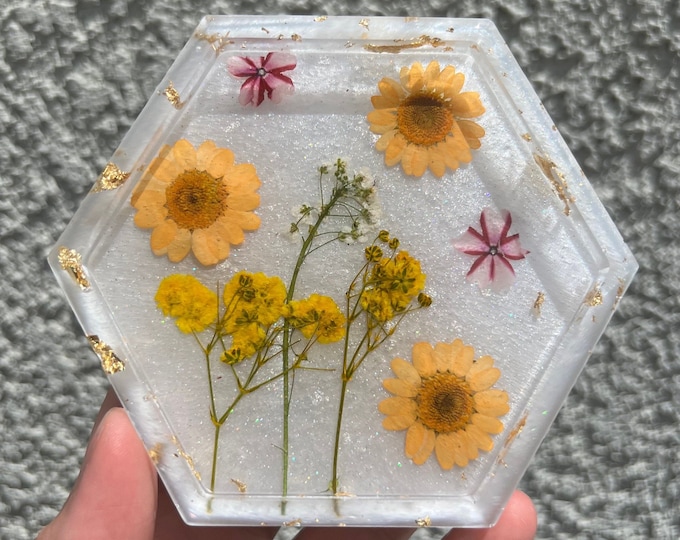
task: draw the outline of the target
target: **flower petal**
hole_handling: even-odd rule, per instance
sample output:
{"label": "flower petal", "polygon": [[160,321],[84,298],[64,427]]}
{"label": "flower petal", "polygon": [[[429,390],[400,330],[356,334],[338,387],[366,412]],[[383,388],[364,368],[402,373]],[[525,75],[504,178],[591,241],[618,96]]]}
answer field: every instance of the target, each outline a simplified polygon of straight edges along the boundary
{"label": "flower petal", "polygon": [[386,131],[384,130],[375,131],[374,128],[387,127],[385,128],[392,129],[396,127],[396,109],[379,109],[371,111],[367,116],[368,123],[371,123],[371,130],[377,133],[383,133]]}
{"label": "flower petal", "polygon": [[232,151],[223,147],[218,152],[213,153],[205,168],[206,172],[215,178],[220,178],[224,176],[226,171],[230,169],[234,163],[234,155]]}
{"label": "flower petal", "polygon": [[262,78],[258,76],[252,76],[243,83],[240,90],[239,99],[239,103],[244,106],[251,104],[258,107],[264,99],[264,89],[261,84]]}
{"label": "flower petal", "polygon": [[485,390],[489,388],[499,380],[501,374],[500,370],[496,368],[489,368],[472,375],[468,374],[467,380],[473,392],[477,392]]}
{"label": "flower petal", "polygon": [[419,391],[419,387],[413,384],[400,379],[391,378],[383,380],[383,385],[386,390],[397,396],[408,398],[413,398],[417,396]]}
{"label": "flower petal", "polygon": [[439,342],[435,345],[433,355],[435,361],[437,373],[451,372],[453,355],[453,344]]}
{"label": "flower petal", "polygon": [[493,447],[493,441],[489,435],[483,431],[477,426],[473,424],[469,424],[471,425],[466,426],[465,430],[473,443],[480,449],[486,452],[492,451]]}
{"label": "flower petal", "polygon": [[385,158],[384,158],[386,166],[390,167],[399,163],[402,158],[402,155],[407,145],[406,139],[400,134],[396,134],[389,143],[385,152]]}
{"label": "flower petal", "polygon": [[264,82],[267,86],[267,94],[271,101],[275,103],[280,103],[285,95],[289,95],[294,93],[294,88],[293,81],[287,76],[281,74],[269,73],[264,78]]}
{"label": "flower petal", "polygon": [[392,129],[382,134],[376,142],[375,146],[376,150],[381,151],[381,152],[386,150],[390,142],[397,132],[396,130]]}
{"label": "flower petal", "polygon": [[229,73],[237,77],[250,77],[257,74],[258,69],[261,67],[261,63],[259,59],[255,60],[247,57],[232,56],[227,61],[227,68]]}
{"label": "flower petal", "polygon": [[481,414],[494,417],[502,416],[509,411],[508,396],[506,392],[502,390],[490,389],[474,394],[473,399],[476,411]]}
{"label": "flower petal", "polygon": [[410,363],[400,358],[394,358],[391,363],[391,367],[393,371],[399,379],[418,387],[421,383],[421,378],[414,366]]}
{"label": "flower petal", "polygon": [[498,434],[502,432],[504,427],[502,422],[496,418],[477,413],[472,415],[471,420],[472,423],[486,433],[493,434]]}
{"label": "flower petal", "polygon": [[261,221],[260,217],[251,212],[233,210],[228,208],[221,219],[237,224],[241,229],[251,231],[259,228]]}
{"label": "flower petal", "polygon": [[478,92],[464,92],[456,95],[450,102],[451,108],[455,116],[463,118],[472,118],[480,116],[486,111],[482,104]]}
{"label": "flower petal", "polygon": [[477,256],[487,254],[490,249],[488,242],[474,229],[471,226],[467,231],[457,238],[452,241],[454,248],[464,253]]}
{"label": "flower petal", "polygon": [[249,163],[241,163],[230,168],[224,176],[224,181],[229,193],[252,193],[260,187],[261,183],[254,166]]}
{"label": "flower petal", "polygon": [[395,431],[407,429],[414,423],[416,419],[415,415],[401,415],[397,416],[389,416],[384,419],[382,424],[385,429],[390,430],[395,430]]}
{"label": "flower petal", "polygon": [[208,170],[208,165],[212,158],[215,153],[219,152],[220,149],[218,149],[214,141],[210,140],[206,140],[200,145],[196,151],[196,168],[199,170]]}
{"label": "flower petal", "polygon": [[423,146],[408,143],[404,149],[401,161],[403,169],[406,174],[419,177],[423,175],[428,165],[428,158],[427,151]]}
{"label": "flower petal", "polygon": [[413,364],[421,377],[424,378],[432,377],[437,371],[433,353],[434,352],[432,346],[426,342],[418,342],[413,347],[412,352]]}
{"label": "flower petal", "polygon": [[262,63],[262,66],[266,71],[279,73],[295,69],[297,61],[295,56],[291,54],[282,52],[272,52],[267,55]]}
{"label": "flower petal", "polygon": [[228,257],[230,250],[229,242],[224,238],[218,234],[211,234],[209,229],[200,229],[193,232],[191,240],[192,251],[201,264],[208,266],[216,264]]}
{"label": "flower petal", "polygon": [[405,441],[405,455],[413,460],[416,465],[420,465],[427,461],[435,446],[436,434],[419,422],[414,422],[409,428],[406,434]]}
{"label": "flower petal", "polygon": [[185,139],[179,139],[172,148],[172,154],[177,167],[180,171],[196,169],[196,152],[192,144]]}
{"label": "flower petal", "polygon": [[415,400],[404,397],[389,397],[378,403],[378,408],[381,413],[388,415],[398,415],[396,416],[405,415],[415,415],[417,410],[417,405]]}
{"label": "flower petal", "polygon": [[529,251],[522,248],[519,239],[519,235],[515,234],[502,240],[501,245],[501,249],[504,256],[509,259],[514,260],[519,260],[525,258],[525,255],[529,253]]}
{"label": "flower petal", "polygon": [[452,362],[452,372],[459,377],[465,377],[473,363],[474,357],[474,349],[472,346],[464,345],[462,341],[458,339],[453,342],[454,354],[454,358]]}

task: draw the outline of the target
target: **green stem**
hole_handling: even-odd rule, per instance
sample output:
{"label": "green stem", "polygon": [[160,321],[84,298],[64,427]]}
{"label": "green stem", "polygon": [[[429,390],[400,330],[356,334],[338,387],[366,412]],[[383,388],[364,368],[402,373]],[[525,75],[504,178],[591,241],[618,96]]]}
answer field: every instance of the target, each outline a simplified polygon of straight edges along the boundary
{"label": "green stem", "polygon": [[343,372],[343,378],[339,406],[334,445],[334,447],[331,486],[331,491],[335,496],[338,492],[338,467],[339,445],[342,427],[342,422],[347,386],[349,380]]}
{"label": "green stem", "polygon": [[232,403],[227,409],[225,413],[217,420],[216,415],[211,415],[211,418],[215,426],[215,437],[214,444],[212,465],[210,490],[214,493],[216,478],[217,461],[219,441],[220,430],[235,407],[240,400],[246,393],[241,390]]}
{"label": "green stem", "polygon": [[[283,424],[282,428],[283,470],[281,512],[285,515],[286,499],[288,488],[289,442],[289,415],[291,396],[289,369],[290,363],[290,340],[292,329],[286,319],[283,328],[282,351],[283,393]],[[323,206],[316,221],[309,231],[300,250],[289,285],[286,299],[286,303],[290,303],[293,298],[298,277],[305,259],[309,255],[314,240],[323,221],[328,215],[331,209],[343,194],[342,190],[335,189],[329,203]]]}

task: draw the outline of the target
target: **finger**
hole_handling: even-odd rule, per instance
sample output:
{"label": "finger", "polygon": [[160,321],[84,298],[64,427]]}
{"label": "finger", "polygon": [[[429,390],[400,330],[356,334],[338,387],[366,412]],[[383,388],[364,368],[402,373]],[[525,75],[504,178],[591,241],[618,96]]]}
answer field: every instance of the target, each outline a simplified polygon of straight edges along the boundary
{"label": "finger", "polygon": [[299,534],[295,536],[295,540],[407,540],[412,536],[415,529],[409,528],[392,528],[388,529],[380,528],[341,528],[314,527],[303,529]]}
{"label": "finger", "polygon": [[531,540],[535,537],[537,526],[537,518],[535,509],[531,500],[527,495],[520,491],[516,491],[511,497],[498,522],[494,527],[485,529],[455,529],[449,532],[442,540]]}
{"label": "finger", "polygon": [[145,449],[129,421],[126,414],[121,408],[113,407],[104,414],[92,435],[78,480],[63,509],[57,517],[39,536],[39,540],[78,540],[82,539],[115,540],[123,538],[130,540],[149,540],[153,539],[157,491],[156,473]]}

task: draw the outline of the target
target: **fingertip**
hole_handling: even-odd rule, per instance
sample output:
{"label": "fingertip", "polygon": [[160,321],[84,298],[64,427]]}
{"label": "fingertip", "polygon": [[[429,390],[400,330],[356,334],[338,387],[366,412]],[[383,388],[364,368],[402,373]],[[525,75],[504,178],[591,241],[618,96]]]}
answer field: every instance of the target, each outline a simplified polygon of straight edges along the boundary
{"label": "fingertip", "polygon": [[41,539],[66,539],[73,540],[97,538],[103,540],[125,538],[131,540],[146,540],[153,539],[157,499],[157,481],[154,468],[145,449],[123,409],[115,406],[105,413],[92,435],[80,473],[73,490],[60,514],[41,535]]}
{"label": "fingertip", "polygon": [[532,501],[526,494],[520,491],[515,491],[509,501],[495,526],[483,529],[457,529],[453,530],[445,536],[445,540],[532,540],[535,536],[537,529],[537,514]]}

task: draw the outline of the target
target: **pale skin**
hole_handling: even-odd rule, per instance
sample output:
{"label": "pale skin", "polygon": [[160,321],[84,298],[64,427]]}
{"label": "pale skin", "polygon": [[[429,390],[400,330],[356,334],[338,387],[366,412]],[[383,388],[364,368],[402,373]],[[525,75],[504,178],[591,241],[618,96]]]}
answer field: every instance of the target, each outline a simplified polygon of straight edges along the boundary
{"label": "pale skin", "polygon": [[[109,391],[97,418],[79,477],[65,505],[58,515],[39,535],[38,540],[272,540],[279,528],[271,527],[235,527],[223,528],[186,526],[177,513],[158,477],[146,450],[113,393]],[[537,524],[536,512],[531,501],[524,493],[516,491],[510,500],[496,526],[489,529],[454,529],[445,536],[445,540],[530,540],[534,538]],[[303,528],[295,540],[408,540],[415,529]]]}

